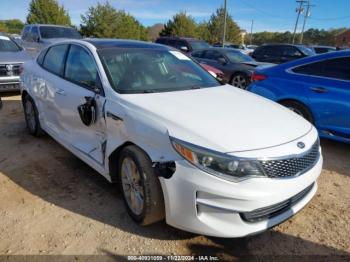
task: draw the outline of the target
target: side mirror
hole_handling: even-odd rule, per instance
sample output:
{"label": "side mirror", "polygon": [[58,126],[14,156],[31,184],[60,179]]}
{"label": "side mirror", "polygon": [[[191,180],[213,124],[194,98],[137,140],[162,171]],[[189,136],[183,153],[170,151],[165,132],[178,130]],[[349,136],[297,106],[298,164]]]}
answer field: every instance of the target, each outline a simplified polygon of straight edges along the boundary
{"label": "side mirror", "polygon": [[187,46],[182,46],[181,45],[180,50],[184,52],[188,52],[189,50]]}
{"label": "side mirror", "polygon": [[77,107],[82,123],[83,121],[84,125],[89,126],[95,123],[97,119],[97,107],[95,99],[92,97],[85,97],[86,103],[81,105]]}
{"label": "side mirror", "polygon": [[226,59],[222,57],[217,60],[217,61],[223,65],[226,65],[227,63]]}

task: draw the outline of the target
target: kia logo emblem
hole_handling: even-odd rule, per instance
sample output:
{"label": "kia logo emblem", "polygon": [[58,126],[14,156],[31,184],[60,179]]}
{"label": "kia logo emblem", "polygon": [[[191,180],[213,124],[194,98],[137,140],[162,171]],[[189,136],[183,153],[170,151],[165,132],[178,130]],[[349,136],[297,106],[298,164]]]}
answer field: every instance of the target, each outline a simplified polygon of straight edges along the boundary
{"label": "kia logo emblem", "polygon": [[305,144],[302,142],[298,142],[297,144],[298,148],[302,149],[305,148]]}

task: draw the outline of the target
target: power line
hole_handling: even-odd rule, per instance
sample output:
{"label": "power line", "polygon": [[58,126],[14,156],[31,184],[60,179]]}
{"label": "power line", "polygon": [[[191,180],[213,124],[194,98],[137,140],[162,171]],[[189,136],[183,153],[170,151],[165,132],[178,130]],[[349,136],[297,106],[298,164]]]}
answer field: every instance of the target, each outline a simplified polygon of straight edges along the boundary
{"label": "power line", "polygon": [[350,16],[344,16],[342,17],[338,17],[328,18],[324,18],[310,17],[310,19],[315,20],[326,21],[339,20],[350,19]]}
{"label": "power line", "polygon": [[[281,16],[271,13],[265,11],[254,6],[248,2],[244,1],[246,0],[241,0],[242,3],[260,13],[270,17],[270,18],[281,19],[285,20],[294,19],[291,17]],[[316,20],[324,21],[341,20],[350,19],[350,15],[347,16],[335,17],[322,18],[316,17],[309,17],[309,19]]]}

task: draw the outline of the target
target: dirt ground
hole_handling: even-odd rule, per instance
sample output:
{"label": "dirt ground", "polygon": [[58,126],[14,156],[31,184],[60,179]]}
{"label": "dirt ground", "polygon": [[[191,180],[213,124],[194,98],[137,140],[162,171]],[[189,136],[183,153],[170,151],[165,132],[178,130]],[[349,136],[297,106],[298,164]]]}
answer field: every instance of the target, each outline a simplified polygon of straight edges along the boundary
{"label": "dirt ground", "polygon": [[239,239],[224,239],[201,236],[177,230],[162,222],[146,227],[137,226],[128,216],[122,202],[121,196],[115,185],[111,184],[49,137],[37,138],[31,137],[26,130],[19,96],[8,96],[3,99],[3,107],[0,111],[0,255],[18,254],[22,255],[35,254],[102,254],[120,256],[142,254],[180,255],[207,254],[216,255],[220,258],[231,259],[241,255],[283,256],[302,255],[336,256],[342,260],[350,259],[350,145],[325,140],[321,142],[325,159],[324,168],[319,181],[319,188],[317,194],[307,207],[291,219],[275,228],[255,236]]}

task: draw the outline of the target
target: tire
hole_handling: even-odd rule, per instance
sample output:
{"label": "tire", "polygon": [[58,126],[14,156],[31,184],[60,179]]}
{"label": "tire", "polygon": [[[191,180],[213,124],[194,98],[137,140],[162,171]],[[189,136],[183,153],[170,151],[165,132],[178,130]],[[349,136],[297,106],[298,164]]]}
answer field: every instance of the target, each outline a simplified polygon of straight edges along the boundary
{"label": "tire", "polygon": [[250,83],[250,79],[246,74],[242,73],[236,73],[231,77],[230,84],[233,86],[241,89],[246,90]]}
{"label": "tire", "polygon": [[[124,201],[127,211],[134,221],[142,225],[148,225],[164,219],[165,213],[163,194],[159,180],[152,166],[152,163],[148,156],[139,148],[135,146],[126,146],[121,152],[118,161],[118,183],[123,196]],[[127,170],[133,170],[132,175],[128,176]],[[133,178],[133,182],[127,179],[127,177]]]}
{"label": "tire", "polygon": [[314,124],[314,120],[312,114],[308,108],[304,105],[303,104],[296,101],[285,101],[281,102],[281,104],[289,109],[294,112],[301,116],[305,119],[309,121],[310,123]]}
{"label": "tire", "polygon": [[23,99],[23,104],[25,119],[27,128],[30,134],[36,137],[41,137],[44,133],[44,131],[42,130],[38,116],[38,111],[36,106],[32,98],[28,95],[25,95]]}

